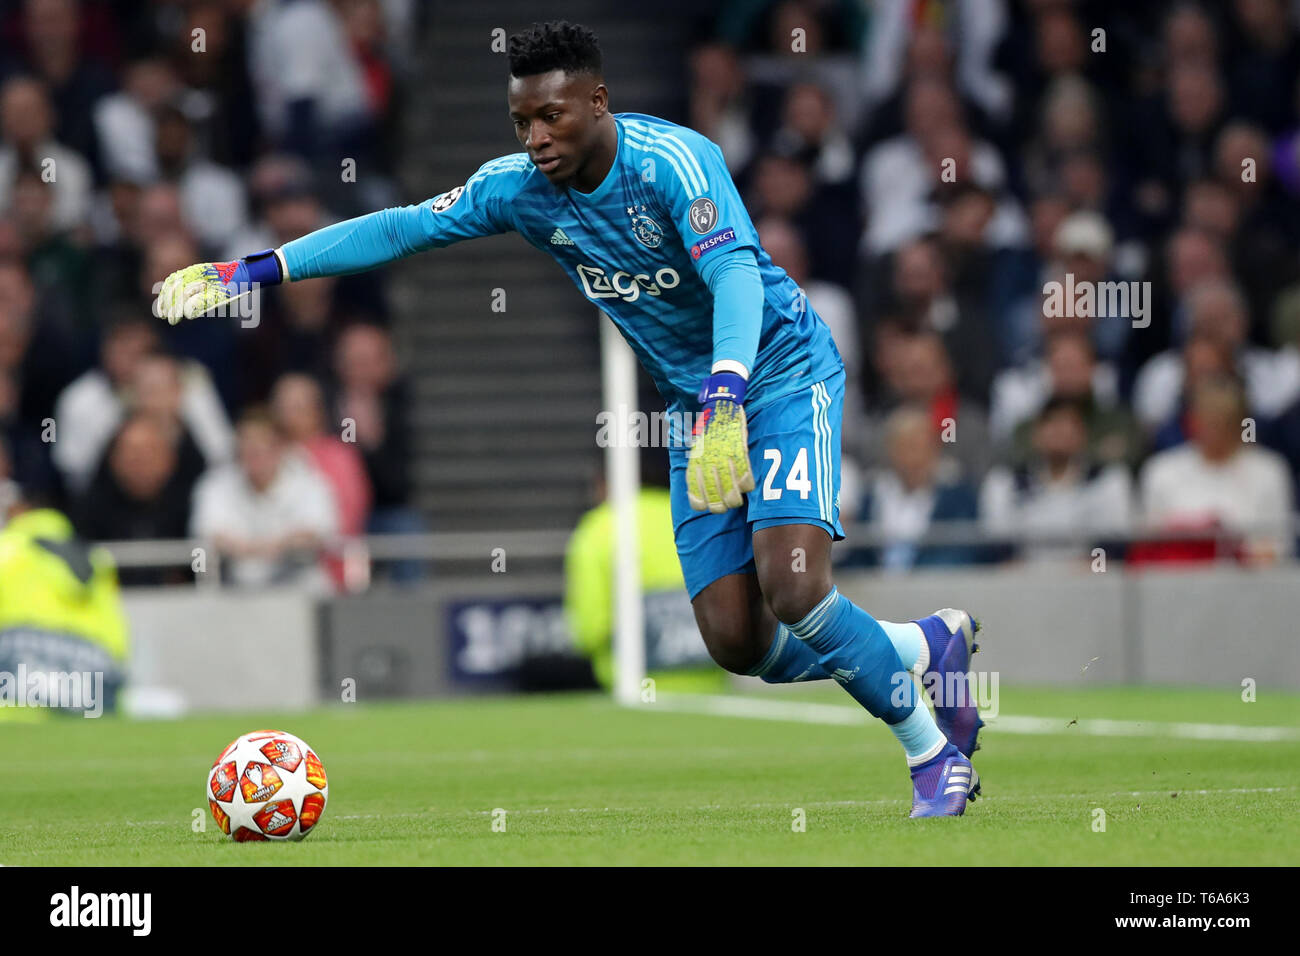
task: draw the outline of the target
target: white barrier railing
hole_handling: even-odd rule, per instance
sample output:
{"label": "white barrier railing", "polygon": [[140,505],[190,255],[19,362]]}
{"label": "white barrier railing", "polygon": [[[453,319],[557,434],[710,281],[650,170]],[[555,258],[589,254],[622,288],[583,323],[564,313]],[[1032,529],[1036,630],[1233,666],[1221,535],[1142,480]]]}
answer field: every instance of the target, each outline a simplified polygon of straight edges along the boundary
{"label": "white barrier railing", "polygon": [[[335,540],[324,551],[342,557],[346,590],[359,591],[368,588],[374,562],[418,561],[432,564],[481,560],[487,565],[499,548],[513,560],[562,560],[571,532],[561,529],[373,535]],[[1288,524],[1251,528],[1166,529],[1136,528],[1114,532],[1073,529],[1051,532],[1022,528],[994,534],[977,521],[936,522],[914,544],[920,548],[936,546],[1076,546],[1081,549],[1101,541],[1118,544],[1193,541],[1214,541],[1217,553],[1226,554],[1244,538],[1259,534],[1277,538],[1296,535],[1300,520],[1293,518]],[[120,568],[192,568],[201,550],[208,571],[195,575],[197,588],[220,587],[220,553],[211,542],[197,539],[102,541]],[[847,526],[848,541],[840,547],[852,550],[880,547],[894,543],[869,524]]]}

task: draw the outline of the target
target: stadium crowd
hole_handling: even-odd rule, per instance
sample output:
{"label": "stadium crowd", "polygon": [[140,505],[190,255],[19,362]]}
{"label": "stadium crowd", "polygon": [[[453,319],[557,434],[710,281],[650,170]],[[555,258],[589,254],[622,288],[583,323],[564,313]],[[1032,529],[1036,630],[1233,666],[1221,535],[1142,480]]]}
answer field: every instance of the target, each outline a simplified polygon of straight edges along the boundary
{"label": "stadium crowd", "polygon": [[[1085,556],[1110,539],[1133,560],[1224,558],[1265,564],[1295,552],[1290,526],[1300,469],[1300,8],[1285,0],[1117,4],[1085,0],[730,0],[691,58],[689,123],[720,144],[773,261],[798,279],[815,311],[830,325],[848,369],[841,517],[871,522],[882,545],[851,557],[888,568],[1004,559],[1007,548],[925,539],[937,521],[978,521],[992,539],[1023,530],[1041,537],[1014,552],[1022,557]],[[1184,541],[1142,541],[1151,529],[1181,530]]]}
{"label": "stadium crowd", "polygon": [[[832,328],[848,369],[842,518],[871,522],[884,543],[850,558],[888,568],[1088,553],[1090,546],[1152,528],[1185,529],[1187,541],[1130,545],[1130,559],[1232,556],[1254,564],[1290,556],[1300,458],[1300,11],[1287,0],[1120,4],[1075,0],[727,0],[708,39],[692,52],[686,122],[720,144],[768,251]],[[90,540],[214,536],[237,583],[299,582],[324,588],[341,577],[340,562],[316,559],[319,543],[337,534],[421,530],[412,502],[406,388],[393,352],[383,272],[289,284],[260,294],[256,326],[196,321],[168,330],[150,311],[157,282],[176,268],[281,244],[332,221],[403,201],[392,180],[400,99],[411,68],[415,0],[3,0],[0,4],[0,503],[14,494],[58,505]],[[1084,533],[1088,545],[1048,540],[1009,550],[990,541],[1020,531]],[[926,540],[936,522],[980,522],[989,542]],[[180,580],[182,572],[131,568],[127,583]],[[1081,303],[1075,289],[1125,291]],[[1051,283],[1063,284],[1063,308],[1048,308]],[[355,182],[339,174],[338,155],[355,161]]]}
{"label": "stadium crowd", "polygon": [[[394,203],[395,118],[410,64],[413,0],[22,0],[0,3],[0,493],[62,508],[89,540],[211,537],[230,559],[230,579],[247,585],[286,580],[327,589],[341,574],[340,562],[318,559],[319,544],[334,535],[422,529],[410,497],[406,388],[395,359],[382,273],[297,283],[266,291],[245,321],[191,322],[170,330],[151,312],[158,282],[176,268],[278,245],[338,219]],[[180,570],[123,569],[124,583],[183,580]],[[353,178],[340,169],[339,156],[352,160]]]}

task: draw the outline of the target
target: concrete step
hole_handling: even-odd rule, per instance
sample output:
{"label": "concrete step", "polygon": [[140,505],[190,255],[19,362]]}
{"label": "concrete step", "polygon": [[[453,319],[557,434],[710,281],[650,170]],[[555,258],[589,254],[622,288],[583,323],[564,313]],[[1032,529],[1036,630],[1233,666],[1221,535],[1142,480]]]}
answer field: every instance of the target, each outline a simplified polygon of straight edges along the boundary
{"label": "concrete step", "polygon": [[519,426],[520,430],[540,424],[593,422],[598,401],[576,401],[571,399],[543,402],[533,401],[520,403],[514,396],[450,407],[428,406],[412,409],[412,423],[417,428],[434,428],[452,426],[474,426],[500,423]]}
{"label": "concrete step", "polygon": [[521,433],[512,428],[506,441],[498,431],[489,429],[473,429],[461,431],[435,430],[417,436],[412,440],[416,451],[425,459],[441,460],[460,457],[494,458],[498,460],[519,458],[530,459],[550,455],[595,455],[601,452],[596,443],[597,427],[593,421],[591,428],[570,428],[536,429]]}
{"label": "concrete step", "polygon": [[601,389],[600,376],[593,370],[574,366],[561,375],[551,370],[541,372],[526,372],[504,377],[492,370],[470,374],[458,373],[420,375],[415,381],[415,393],[421,398],[433,401],[460,398],[476,401],[499,395],[504,387],[514,392],[547,396],[548,400],[557,396],[580,399],[599,398]]}
{"label": "concrete step", "polygon": [[545,341],[548,347],[597,347],[599,335],[598,317],[594,309],[589,313],[582,309],[569,313],[553,313],[540,322],[537,316],[517,316],[512,313],[494,315],[490,320],[476,321],[456,316],[457,321],[445,314],[434,320],[413,322],[408,330],[414,342],[429,348],[460,342],[470,342],[485,339],[531,343]]}

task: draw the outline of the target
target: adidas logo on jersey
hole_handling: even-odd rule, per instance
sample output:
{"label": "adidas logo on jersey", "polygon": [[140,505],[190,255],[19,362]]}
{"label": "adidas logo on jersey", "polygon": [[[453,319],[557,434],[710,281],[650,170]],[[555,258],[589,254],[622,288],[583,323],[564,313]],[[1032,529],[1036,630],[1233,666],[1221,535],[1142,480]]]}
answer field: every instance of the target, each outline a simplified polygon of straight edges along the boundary
{"label": "adidas logo on jersey", "polygon": [[562,228],[557,227],[550,239],[550,244],[557,245],[565,245],[572,246],[576,245],[567,235]]}

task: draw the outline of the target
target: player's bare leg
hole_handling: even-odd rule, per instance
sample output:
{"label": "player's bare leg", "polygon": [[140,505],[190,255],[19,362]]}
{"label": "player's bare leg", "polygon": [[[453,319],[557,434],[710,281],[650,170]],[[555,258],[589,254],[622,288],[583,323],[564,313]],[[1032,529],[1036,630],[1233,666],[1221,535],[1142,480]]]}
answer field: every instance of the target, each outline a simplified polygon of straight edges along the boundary
{"label": "player's bare leg", "polygon": [[787,626],[802,620],[831,590],[831,537],[823,528],[808,524],[788,524],[757,530],[752,537],[758,581],[764,597],[776,618]]}
{"label": "player's bare leg", "polygon": [[739,674],[750,674],[770,648],[778,622],[765,600],[756,573],[726,575],[703,589],[692,602],[697,624],[706,646],[715,662],[728,671]]}

